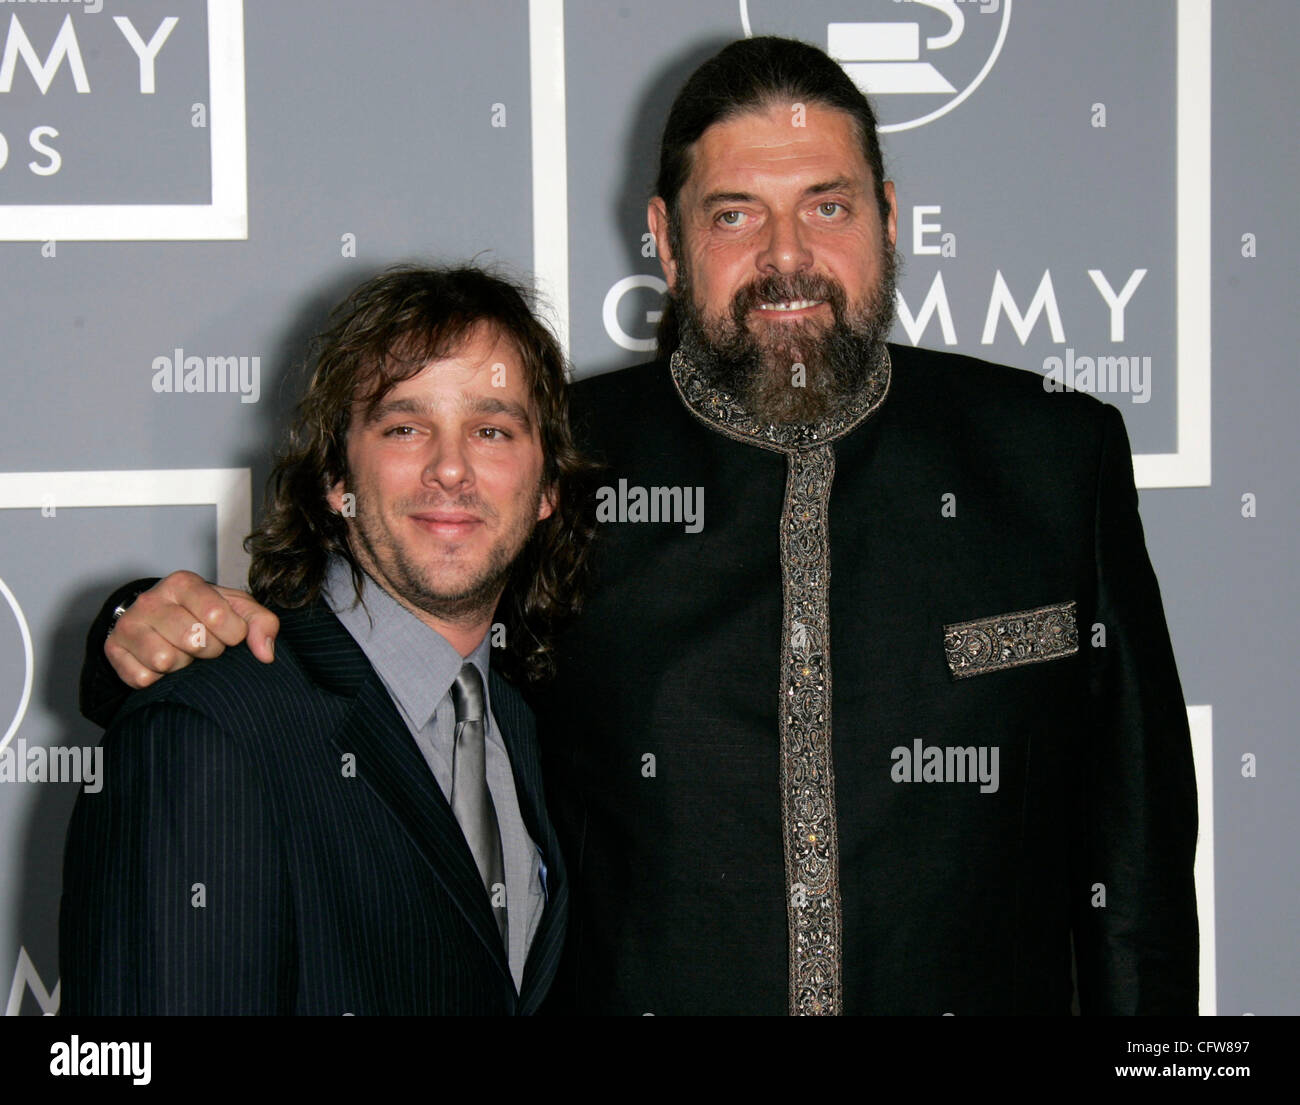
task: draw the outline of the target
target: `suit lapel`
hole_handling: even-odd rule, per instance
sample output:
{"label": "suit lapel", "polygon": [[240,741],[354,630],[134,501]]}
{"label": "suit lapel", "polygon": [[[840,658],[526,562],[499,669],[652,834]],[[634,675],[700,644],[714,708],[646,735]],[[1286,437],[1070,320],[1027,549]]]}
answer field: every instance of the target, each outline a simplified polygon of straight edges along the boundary
{"label": "suit lapel", "polygon": [[520,1014],[535,1013],[555,976],[563,946],[568,907],[568,889],[567,876],[555,833],[545,810],[539,755],[531,713],[520,695],[493,669],[490,674],[492,711],[510,758],[520,810],[529,834],[541,848],[547,869],[547,901],[527,958],[520,994]]}
{"label": "suit lapel", "polygon": [[345,628],[322,603],[301,611],[281,611],[283,638],[290,642],[309,676],[329,691],[356,699],[330,741],[341,752],[355,755],[358,775],[395,817],[494,959],[512,991],[513,987],[506,955],[478,869],[454,814],[377,673]]}

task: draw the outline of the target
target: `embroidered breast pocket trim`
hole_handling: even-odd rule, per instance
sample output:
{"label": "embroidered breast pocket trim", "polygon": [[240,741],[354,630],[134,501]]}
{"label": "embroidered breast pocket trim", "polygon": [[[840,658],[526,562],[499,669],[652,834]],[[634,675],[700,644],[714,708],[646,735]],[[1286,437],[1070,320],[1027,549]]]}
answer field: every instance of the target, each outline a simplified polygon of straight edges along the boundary
{"label": "embroidered breast pocket trim", "polygon": [[953,678],[958,679],[1069,656],[1078,652],[1078,635],[1076,602],[1069,602],[1020,611],[944,626],[944,645],[947,662]]}

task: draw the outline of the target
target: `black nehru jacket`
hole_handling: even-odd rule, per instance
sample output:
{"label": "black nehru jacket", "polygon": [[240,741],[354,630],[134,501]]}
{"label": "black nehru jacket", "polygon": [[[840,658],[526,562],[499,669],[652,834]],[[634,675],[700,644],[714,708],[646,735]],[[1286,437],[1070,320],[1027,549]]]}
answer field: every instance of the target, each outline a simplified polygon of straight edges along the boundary
{"label": "black nehru jacket", "polygon": [[[1197,809],[1188,725],[1156,581],[1144,546],[1127,439],[1119,412],[1083,394],[1046,394],[1040,376],[950,354],[892,346],[893,378],[881,408],[834,446],[836,467],[829,503],[832,733],[843,921],[843,1012],[868,1014],[1069,1014],[1072,931],[1083,1013],[1195,1013],[1198,942],[1192,874]],[[607,486],[703,488],[703,526],[629,522],[604,524],[594,599],[564,637],[557,680],[535,701],[549,798],[577,890],[563,984],[554,997],[589,1013],[786,1013],[788,1006],[787,874],[784,870],[778,727],[782,594],[778,530],[786,484],[786,457],[723,437],[687,412],[662,361],[588,380],[575,387],[575,414],[589,445],[608,465]],[[946,659],[944,626],[1067,602],[1077,604],[1078,653],[955,679]],[[894,749],[933,746],[998,748],[998,790],[973,784],[894,781]]]}

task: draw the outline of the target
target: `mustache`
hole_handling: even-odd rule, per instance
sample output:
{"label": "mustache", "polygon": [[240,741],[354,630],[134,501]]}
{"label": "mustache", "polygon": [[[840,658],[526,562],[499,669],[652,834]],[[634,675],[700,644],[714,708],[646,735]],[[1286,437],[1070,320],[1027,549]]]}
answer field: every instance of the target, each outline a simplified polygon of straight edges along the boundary
{"label": "mustache", "polygon": [[739,324],[749,312],[763,303],[802,300],[823,300],[829,304],[837,318],[842,316],[847,297],[842,285],[829,277],[810,273],[798,273],[788,275],[772,274],[759,278],[736,292],[732,301],[732,316]]}
{"label": "mustache", "polygon": [[400,500],[395,506],[398,513],[418,513],[430,511],[458,511],[468,513],[489,520],[496,518],[496,512],[475,495],[464,495],[450,497],[445,496],[421,496],[417,498]]}

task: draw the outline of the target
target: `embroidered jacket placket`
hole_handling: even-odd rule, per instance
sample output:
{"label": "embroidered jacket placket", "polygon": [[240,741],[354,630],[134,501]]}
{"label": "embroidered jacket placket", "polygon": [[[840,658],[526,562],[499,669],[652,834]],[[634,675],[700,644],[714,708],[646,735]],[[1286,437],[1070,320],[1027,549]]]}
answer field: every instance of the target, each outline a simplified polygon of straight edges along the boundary
{"label": "embroidered jacket placket", "polygon": [[787,483],[779,530],[783,591],[783,620],[778,692],[780,696],[780,779],[789,940],[789,1010],[792,1015],[835,1015],[842,1011],[842,924],[831,725],[832,712],[829,607],[830,578],[829,503],[835,468],[834,441],[858,427],[880,407],[888,391],[892,364],[884,345],[877,348],[865,385],[857,397],[817,424],[760,425],[727,393],[711,385],[679,350],[670,359],[674,385],[688,410],[711,429],[737,441],[787,455]]}

